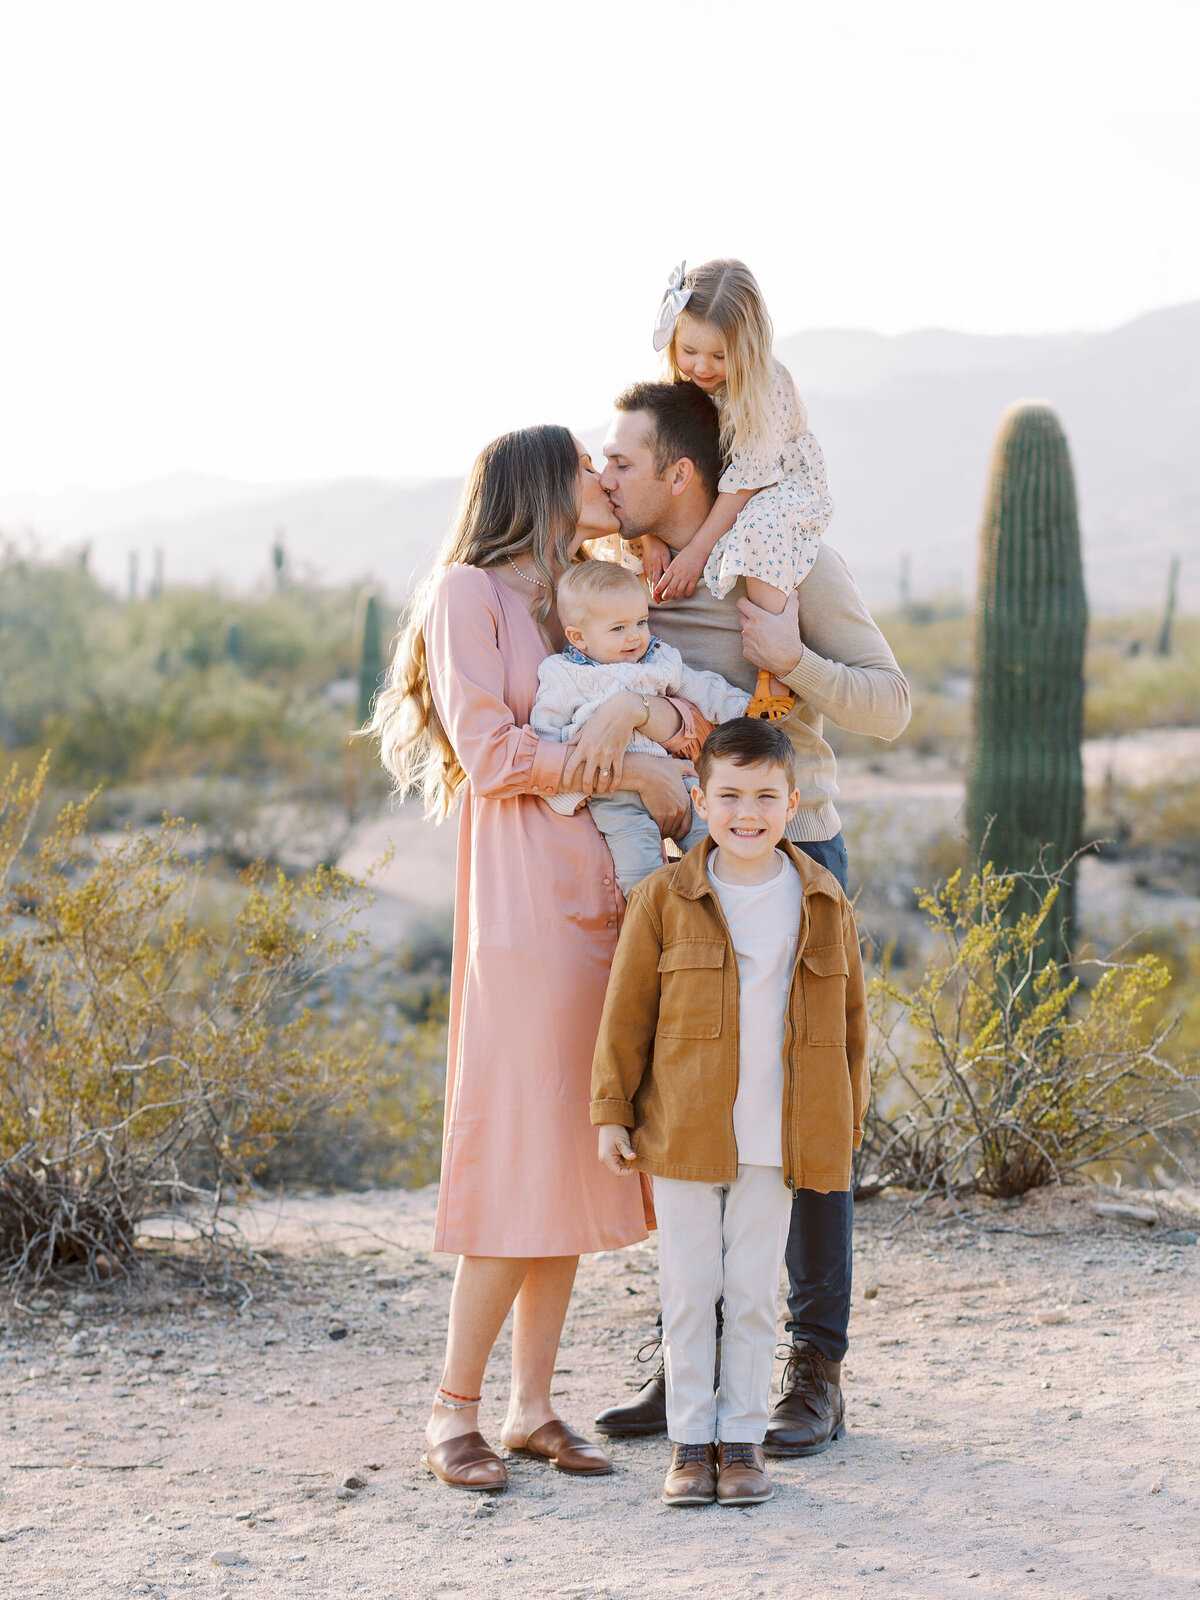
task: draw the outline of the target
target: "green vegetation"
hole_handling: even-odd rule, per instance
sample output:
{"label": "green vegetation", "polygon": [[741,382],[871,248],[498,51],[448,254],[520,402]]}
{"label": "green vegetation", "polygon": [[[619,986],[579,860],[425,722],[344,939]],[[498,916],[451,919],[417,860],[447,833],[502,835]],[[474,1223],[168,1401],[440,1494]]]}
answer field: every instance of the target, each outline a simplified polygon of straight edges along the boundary
{"label": "green vegetation", "polygon": [[[355,713],[362,644],[355,639],[355,590],[326,591],[289,583],[270,596],[230,598],[213,589],[168,589],[150,600],[121,601],[102,589],[76,561],[34,560],[11,548],[0,552],[0,740],[30,772],[44,749],[52,748],[54,784],[88,790],[95,784],[155,784],[182,778],[228,777],[283,786],[286,792],[337,797],[343,785],[343,744]],[[341,679],[350,691],[337,703],[327,690]]]}
{"label": "green vegetation", "polygon": [[46,762],[24,783],[14,770],[0,786],[0,1279],[109,1275],[132,1264],[137,1226],[149,1216],[179,1215],[215,1245],[224,1184],[241,1181],[302,1119],[359,1091],[377,1045],[373,1031],[361,1022],[342,1023],[308,1004],[314,985],[351,955],[358,943],[353,919],[363,891],[348,879],[322,868],[296,881],[258,869],[243,876],[238,904],[227,926],[195,914],[202,869],[182,859],[185,828],[172,820],[103,848],[88,834],[89,803],[65,805],[32,855],[26,849],[45,786]]}
{"label": "green vegetation", "polygon": [[[1054,921],[1063,875],[999,874],[988,867],[968,880],[957,872],[940,891],[918,896],[936,941],[935,953],[914,985],[902,985],[885,975],[871,984],[874,1019],[873,1104],[859,1170],[883,1181],[951,1194],[971,1191],[1004,1198],[1124,1162],[1143,1170],[1156,1162],[1194,1182],[1200,1133],[1200,1070],[1179,1051],[1174,1020],[1162,1014],[1160,999],[1171,980],[1168,968],[1154,953],[1077,961],[1072,970],[1045,959],[1045,927]],[[1014,917],[1011,905],[1018,894],[1033,910]]]}
{"label": "green vegetation", "polygon": [[[1074,861],[1081,842],[1084,797],[1082,763],[1083,662],[1087,617],[1074,478],[1066,439],[1056,413],[1047,405],[1021,403],[1006,412],[995,441],[981,535],[976,616],[973,727],[967,798],[967,830],[972,859],[991,858],[1002,870],[1022,875],[1040,864],[1059,873],[1059,892],[1045,933],[1057,958],[1065,960],[1074,939]],[[1018,877],[1009,904],[1010,916],[1030,908]]]}

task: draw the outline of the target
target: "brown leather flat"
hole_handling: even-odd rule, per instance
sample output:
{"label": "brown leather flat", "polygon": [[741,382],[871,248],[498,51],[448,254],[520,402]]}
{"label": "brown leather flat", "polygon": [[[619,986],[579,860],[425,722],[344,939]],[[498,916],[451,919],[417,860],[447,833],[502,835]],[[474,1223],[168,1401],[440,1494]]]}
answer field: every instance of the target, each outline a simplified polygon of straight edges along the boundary
{"label": "brown leather flat", "polygon": [[429,1449],[422,1461],[440,1481],[448,1485],[471,1490],[494,1492],[506,1488],[508,1477],[503,1461],[488,1445],[481,1433],[474,1431],[463,1435],[452,1437]]}
{"label": "brown leather flat", "polygon": [[548,1460],[558,1471],[574,1475],[602,1475],[612,1473],[614,1464],[601,1447],[572,1429],[559,1419],[553,1419],[535,1429],[521,1446],[509,1446],[513,1453],[529,1455]]}

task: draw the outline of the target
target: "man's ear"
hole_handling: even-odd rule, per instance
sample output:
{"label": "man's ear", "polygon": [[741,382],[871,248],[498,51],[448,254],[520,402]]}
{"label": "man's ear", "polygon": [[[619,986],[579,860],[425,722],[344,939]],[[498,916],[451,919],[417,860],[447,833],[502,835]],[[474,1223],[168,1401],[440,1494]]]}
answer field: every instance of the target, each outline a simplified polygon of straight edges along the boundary
{"label": "man's ear", "polygon": [[569,643],[579,650],[584,642],[584,636],[581,630],[576,627],[568,626],[564,626],[564,633]]}
{"label": "man's ear", "polygon": [[683,493],[694,479],[695,475],[695,467],[690,458],[683,457],[676,461],[670,470],[669,481],[670,494],[675,495]]}

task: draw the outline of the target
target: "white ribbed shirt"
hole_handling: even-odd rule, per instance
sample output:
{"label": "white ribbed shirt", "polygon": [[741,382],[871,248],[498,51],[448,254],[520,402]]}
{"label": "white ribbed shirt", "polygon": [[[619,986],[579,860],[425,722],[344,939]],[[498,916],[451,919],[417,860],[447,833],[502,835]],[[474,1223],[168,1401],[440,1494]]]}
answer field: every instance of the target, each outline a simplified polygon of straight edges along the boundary
{"label": "white ribbed shirt", "polygon": [[730,932],[739,968],[739,1083],[732,1114],[739,1164],[782,1166],[783,1055],[788,1000],[803,911],[803,884],[794,866],[780,851],[776,853],[781,869],[767,882],[749,885],[728,882],[718,876],[719,848],[708,855],[707,870]]}

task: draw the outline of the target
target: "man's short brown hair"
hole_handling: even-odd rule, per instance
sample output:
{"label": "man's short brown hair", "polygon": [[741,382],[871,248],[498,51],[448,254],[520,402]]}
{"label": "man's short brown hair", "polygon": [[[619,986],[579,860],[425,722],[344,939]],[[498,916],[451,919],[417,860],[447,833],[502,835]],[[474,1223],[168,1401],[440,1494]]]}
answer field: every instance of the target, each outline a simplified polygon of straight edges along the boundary
{"label": "man's short brown hair", "polygon": [[720,759],[729,760],[741,767],[763,764],[779,766],[787,777],[789,793],[798,786],[798,763],[792,739],[779,726],[756,718],[740,717],[721,723],[710,732],[703,745],[696,763],[696,769],[701,789],[706,790],[714,761]]}
{"label": "man's short brown hair", "polygon": [[654,438],[648,441],[653,450],[656,473],[661,477],[676,461],[685,458],[691,460],[698,479],[713,498],[717,495],[722,466],[719,415],[714,401],[693,383],[639,382],[630,386],[618,396],[614,403],[616,409],[624,413],[646,412],[654,421]]}

